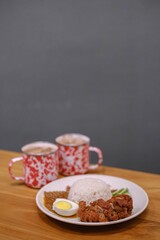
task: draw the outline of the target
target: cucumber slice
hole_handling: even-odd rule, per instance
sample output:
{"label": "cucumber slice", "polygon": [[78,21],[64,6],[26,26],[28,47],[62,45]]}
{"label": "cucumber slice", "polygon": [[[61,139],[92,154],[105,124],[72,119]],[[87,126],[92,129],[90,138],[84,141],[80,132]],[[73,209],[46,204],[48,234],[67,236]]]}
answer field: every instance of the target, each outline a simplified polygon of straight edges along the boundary
{"label": "cucumber slice", "polygon": [[128,188],[121,188],[123,189],[116,190],[116,191],[112,193],[112,196],[116,196],[120,194],[128,194]]}

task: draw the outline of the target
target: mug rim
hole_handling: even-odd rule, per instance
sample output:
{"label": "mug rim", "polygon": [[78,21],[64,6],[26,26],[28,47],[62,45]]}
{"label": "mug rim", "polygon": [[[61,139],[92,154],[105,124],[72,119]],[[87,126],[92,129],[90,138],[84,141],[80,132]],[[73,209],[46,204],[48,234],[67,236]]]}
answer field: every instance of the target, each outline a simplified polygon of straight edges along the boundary
{"label": "mug rim", "polygon": [[[46,141],[36,141],[34,142],[28,143],[22,146],[21,149],[22,152],[27,155],[34,156],[44,156],[52,154],[56,152],[57,150],[58,152],[58,146],[53,143]],[[51,151],[47,153],[29,153],[26,151],[26,147],[27,149],[29,146],[36,145],[41,145],[39,144],[43,145],[42,144],[44,145],[51,146],[52,149],[53,147],[53,151]]]}
{"label": "mug rim", "polygon": [[[77,133],[67,133],[63,134],[55,138],[55,142],[60,145],[63,146],[79,146],[87,144],[91,143],[90,142],[90,138],[87,136],[83,134]],[[72,135],[79,136],[84,139],[84,143],[77,144],[75,143],[64,143],[60,142],[60,139],[65,136],[67,136],[68,135]]]}

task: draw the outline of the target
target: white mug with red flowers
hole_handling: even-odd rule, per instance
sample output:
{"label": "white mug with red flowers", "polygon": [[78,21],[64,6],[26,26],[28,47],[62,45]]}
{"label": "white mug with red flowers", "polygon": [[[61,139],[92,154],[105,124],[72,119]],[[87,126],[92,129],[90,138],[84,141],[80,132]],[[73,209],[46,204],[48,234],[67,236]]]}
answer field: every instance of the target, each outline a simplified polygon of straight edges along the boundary
{"label": "white mug with red flowers", "polygon": [[[35,188],[40,188],[50,182],[58,178],[58,147],[54,144],[47,142],[39,141],[37,142],[30,143],[22,147],[22,156],[14,158],[11,159],[8,165],[8,169],[11,176],[14,180],[20,180],[24,181],[27,186]],[[12,171],[12,168],[15,162],[22,161],[24,169],[24,175],[22,176],[15,176]]]}
{"label": "white mug with red flowers", "polygon": [[[103,160],[102,151],[97,147],[90,146],[90,138],[87,136],[77,133],[68,133],[70,134],[65,134],[57,137],[55,140],[56,144],[57,143],[59,154],[59,172],[63,175],[74,175],[87,173],[89,169],[96,169],[102,164]],[[89,154],[90,156],[90,151],[96,152],[98,156],[97,164],[91,164]]]}

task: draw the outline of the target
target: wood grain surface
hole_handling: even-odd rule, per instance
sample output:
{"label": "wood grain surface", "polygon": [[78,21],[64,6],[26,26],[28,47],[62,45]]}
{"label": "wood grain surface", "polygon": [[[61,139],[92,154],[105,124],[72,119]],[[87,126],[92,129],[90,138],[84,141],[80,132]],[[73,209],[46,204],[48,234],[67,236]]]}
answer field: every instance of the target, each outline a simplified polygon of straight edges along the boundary
{"label": "wood grain surface", "polygon": [[[149,204],[146,210],[139,216],[129,221],[123,223],[112,225],[95,227],[87,226],[80,226],[59,222],[47,216],[38,209],[36,205],[35,199],[38,189],[33,189],[28,187],[22,182],[13,181],[8,172],[8,162],[13,157],[19,156],[19,153],[0,150],[0,224],[0,240],[19,240],[17,239],[26,240],[48,240],[55,239],[53,240],[76,239],[90,240],[117,239],[122,240],[139,239],[147,239],[156,240],[160,239],[160,175],[156,174],[147,173],[103,166],[97,171],[92,171],[92,173],[109,175],[124,178],[134,182],[141,186],[147,193],[149,197]],[[20,175],[22,172],[22,167],[21,163],[17,163],[13,169],[16,174]]]}

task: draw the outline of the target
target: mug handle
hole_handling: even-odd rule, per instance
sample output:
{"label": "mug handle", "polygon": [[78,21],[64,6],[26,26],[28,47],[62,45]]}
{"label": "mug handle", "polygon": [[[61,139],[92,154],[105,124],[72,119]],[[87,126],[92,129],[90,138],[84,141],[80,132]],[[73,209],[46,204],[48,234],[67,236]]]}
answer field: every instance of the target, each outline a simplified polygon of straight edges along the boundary
{"label": "mug handle", "polygon": [[14,174],[12,172],[12,167],[14,163],[18,161],[22,161],[23,159],[23,157],[15,157],[17,158],[12,158],[9,163],[8,166],[8,170],[11,177],[15,180],[20,180],[24,181],[24,177],[22,176],[14,176]]}
{"label": "mug handle", "polygon": [[97,169],[102,163],[103,161],[103,157],[101,149],[97,148],[98,147],[89,146],[89,151],[96,152],[98,156],[98,163],[96,164],[90,165],[89,168],[91,170]]}

